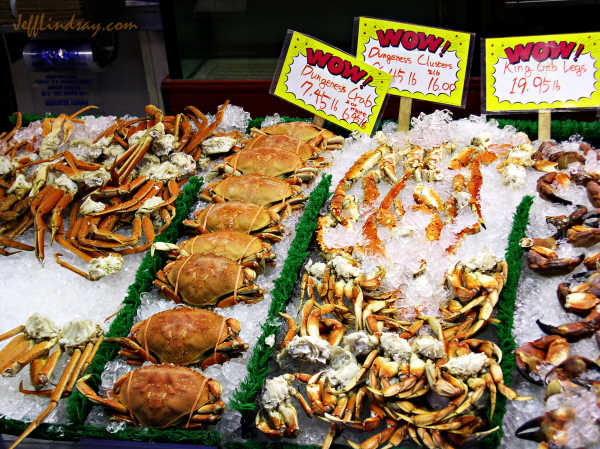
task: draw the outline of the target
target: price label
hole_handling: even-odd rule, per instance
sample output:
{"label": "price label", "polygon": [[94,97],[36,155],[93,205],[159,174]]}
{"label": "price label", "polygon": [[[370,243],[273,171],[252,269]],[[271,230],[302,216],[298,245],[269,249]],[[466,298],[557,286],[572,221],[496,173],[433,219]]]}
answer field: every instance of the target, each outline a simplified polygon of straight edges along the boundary
{"label": "price label", "polygon": [[586,108],[600,106],[600,94],[597,83],[600,79],[597,66],[600,55],[600,33],[567,34],[484,39],[485,57],[485,109],[490,112],[548,109],[559,108]]}
{"label": "price label", "polygon": [[390,75],[359,61],[352,56],[309,36],[289,30],[279,62],[279,66],[269,92],[313,113],[349,130],[358,130],[371,134],[377,122],[391,79]]}
{"label": "price label", "polygon": [[466,99],[465,80],[470,67],[473,34],[443,29],[365,17],[355,18],[355,34],[354,38],[357,58],[392,75],[392,82],[388,93],[395,95],[463,107]]}

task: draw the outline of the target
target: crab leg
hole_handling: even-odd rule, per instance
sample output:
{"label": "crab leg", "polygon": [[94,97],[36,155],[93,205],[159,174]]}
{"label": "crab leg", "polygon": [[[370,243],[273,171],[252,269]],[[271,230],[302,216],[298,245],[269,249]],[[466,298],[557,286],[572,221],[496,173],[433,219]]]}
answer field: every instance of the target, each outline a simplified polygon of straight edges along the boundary
{"label": "crab leg", "polygon": [[44,357],[33,360],[30,365],[30,379],[33,386],[37,389],[44,387],[48,384],[50,378],[62,353],[62,351],[59,346],[49,357]]}
{"label": "crab leg", "polygon": [[50,403],[46,409],[32,422],[10,447],[9,449],[13,449],[19,444],[44,421],[44,420],[57,406],[72,376],[76,374],[75,369],[81,356],[81,349],[75,349],[72,356],[67,365],[62,375],[57,384],[55,389],[50,398]]}

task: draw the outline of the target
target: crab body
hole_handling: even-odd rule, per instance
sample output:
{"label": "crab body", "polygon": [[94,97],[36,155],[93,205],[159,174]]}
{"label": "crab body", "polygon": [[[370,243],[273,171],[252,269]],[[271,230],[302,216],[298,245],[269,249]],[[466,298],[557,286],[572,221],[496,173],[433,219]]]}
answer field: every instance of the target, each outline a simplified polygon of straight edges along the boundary
{"label": "crab body", "polygon": [[259,301],[263,296],[263,290],[252,283],[256,276],[256,272],[222,256],[193,254],[181,257],[167,264],[164,269],[158,272],[154,284],[159,287],[162,294],[176,302],[183,302],[196,306],[211,306],[226,307],[237,303],[238,299],[249,303]]}
{"label": "crab body", "polygon": [[220,181],[215,182],[209,185],[207,189],[200,194],[201,199],[218,202],[229,201],[247,201],[265,207],[270,207],[276,211],[282,210],[289,204],[292,209],[302,207],[298,204],[306,200],[306,196],[301,193],[301,189],[282,180],[277,178],[263,175],[251,174],[252,175],[235,176],[231,176]]}
{"label": "crab body", "polygon": [[274,148],[262,148],[258,147],[241,151],[225,159],[225,163],[217,166],[210,172],[217,174],[220,172],[231,173],[235,175],[248,174],[257,174],[282,178],[289,178],[299,182],[309,182],[313,180],[316,175],[317,169],[312,167],[305,167],[300,156],[293,152],[282,149]]}
{"label": "crab body", "polygon": [[227,230],[251,234],[253,234],[272,241],[277,241],[282,240],[280,236],[282,229],[279,223],[280,219],[279,215],[275,212],[253,203],[242,201],[230,201],[222,203],[217,203],[196,212],[193,220],[185,220],[184,225],[199,233],[208,233]]}
{"label": "crab body", "polygon": [[221,385],[216,381],[186,367],[171,365],[150,365],[125,374],[119,378],[106,398],[99,397],[85,382],[88,376],[81,379],[77,384],[78,390],[93,402],[112,408],[116,413],[112,419],[125,421],[132,424],[155,427],[160,429],[176,426],[187,428],[197,428],[219,420],[226,405],[220,400]]}
{"label": "crab body", "polygon": [[297,121],[295,122],[281,123],[260,129],[253,129],[252,132],[256,134],[277,135],[284,135],[296,138],[317,148],[321,151],[340,149],[344,141],[342,137],[336,135],[332,132],[308,122]]}
{"label": "crab body", "polygon": [[161,312],[135,324],[132,329],[130,337],[116,339],[124,348],[120,354],[128,358],[128,362],[135,364],[147,361],[166,363],[171,363],[182,366],[200,363],[203,369],[214,363],[223,363],[231,358],[240,356],[249,346],[238,337],[241,328],[239,323],[236,319],[223,317],[209,310],[184,307],[177,308]]}

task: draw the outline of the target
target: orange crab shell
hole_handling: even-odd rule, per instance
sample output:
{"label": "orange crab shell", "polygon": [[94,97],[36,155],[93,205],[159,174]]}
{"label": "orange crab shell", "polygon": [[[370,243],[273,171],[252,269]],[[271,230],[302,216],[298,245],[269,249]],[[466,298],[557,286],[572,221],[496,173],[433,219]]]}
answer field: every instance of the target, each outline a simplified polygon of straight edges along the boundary
{"label": "orange crab shell", "polygon": [[196,371],[186,367],[171,365],[150,365],[128,373],[120,377],[109,394],[111,398],[127,407],[131,415],[139,425],[155,427],[161,429],[184,423],[193,411],[205,405],[220,402],[221,385],[215,380],[204,376]]}
{"label": "orange crab shell", "polygon": [[296,122],[281,123],[268,127],[263,128],[259,131],[269,135],[285,135],[296,138],[304,142],[310,141],[313,139],[322,137],[326,141],[337,137],[335,134],[328,130],[317,126],[309,122],[295,121]]}
{"label": "orange crab shell", "polygon": [[243,267],[239,264],[224,257],[212,255],[191,255],[187,257],[181,257],[166,265],[163,271],[168,282],[172,286],[177,288],[177,294],[185,303],[196,306],[214,306],[220,299],[249,284],[245,277]]}
{"label": "orange crab shell", "polygon": [[214,232],[222,230],[226,230],[237,231],[245,233],[251,233],[262,229],[274,223],[272,217],[267,210],[256,204],[243,201],[231,201],[223,203],[217,203],[206,208],[198,211],[194,215],[194,220],[185,220],[183,224],[194,228],[201,232]]}
{"label": "orange crab shell", "polygon": [[246,201],[263,206],[268,206],[285,200],[297,194],[300,190],[297,186],[293,186],[280,179],[269,176],[254,174],[239,176],[231,176],[210,185],[208,189],[229,201],[233,200]]}
{"label": "orange crab shell", "polygon": [[297,138],[285,135],[261,135],[251,138],[244,146],[244,151],[260,149],[269,149],[274,148],[291,152],[299,156],[303,162],[318,156],[319,149]]}
{"label": "orange crab shell", "polygon": [[234,261],[241,261],[259,258],[262,253],[268,253],[270,249],[270,245],[261,241],[258,237],[235,231],[224,230],[206,234],[202,234],[181,242],[178,246],[189,254],[196,254],[203,255],[212,254],[224,257]]}
{"label": "orange crab shell", "polygon": [[240,352],[247,349],[247,345],[237,338],[240,330],[240,323],[236,319],[223,317],[211,311],[204,309],[195,309],[187,307],[177,307],[177,308],[160,312],[143,321],[136,323],[131,330],[131,338],[141,345],[147,345],[149,351],[157,356],[160,362],[181,365],[191,365],[199,362],[220,344],[230,340],[238,341]]}
{"label": "orange crab shell", "polygon": [[257,174],[278,177],[288,175],[303,167],[302,159],[296,153],[282,149],[261,147],[257,148],[247,149],[225,159],[226,162],[240,172],[246,174]]}

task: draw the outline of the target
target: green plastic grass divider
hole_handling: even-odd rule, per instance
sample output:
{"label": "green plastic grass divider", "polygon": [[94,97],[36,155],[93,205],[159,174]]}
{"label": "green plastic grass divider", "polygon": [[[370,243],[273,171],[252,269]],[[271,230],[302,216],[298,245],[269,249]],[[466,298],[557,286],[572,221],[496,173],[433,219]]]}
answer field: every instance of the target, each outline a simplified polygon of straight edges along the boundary
{"label": "green plastic grass divider", "polygon": [[[497,327],[497,334],[500,348],[503,354],[501,365],[505,384],[509,385],[512,379],[512,374],[516,366],[514,352],[517,346],[512,333],[514,322],[514,311],[517,298],[517,289],[521,274],[522,260],[524,249],[518,244],[524,236],[529,219],[529,212],[535,197],[528,195],[523,198],[515,213],[511,232],[509,236],[509,241],[505,256],[508,266],[508,272],[507,281],[502,291],[500,300],[497,309],[497,319],[501,320]],[[503,419],[506,412],[506,398],[502,395],[498,395],[494,417],[490,423],[491,427],[499,426],[499,430],[482,441],[482,447],[486,449],[495,449],[499,447],[503,436]],[[488,406],[488,417],[491,412]]]}
{"label": "green plastic grass divider", "polygon": [[[162,430],[147,428],[140,429],[129,427],[115,433],[109,433],[103,428],[83,425],[91,408],[91,402],[75,390],[67,400],[67,412],[69,424],[64,425],[42,424],[32,435],[33,437],[57,440],[75,440],[81,438],[100,438],[139,441],[181,441],[196,442],[209,445],[217,445],[220,441],[220,433],[215,431],[200,431]],[[123,302],[123,306],[112,323],[106,336],[111,337],[128,336],[141,301],[140,294],[151,289],[156,272],[162,268],[166,262],[166,256],[161,254],[152,257],[147,252],[137,271],[134,283],[128,287],[128,293]],[[156,241],[176,243],[181,232],[183,220],[188,216],[191,209],[196,202],[203,183],[203,179],[191,177],[176,200],[176,216],[166,230],[154,239]],[[91,375],[87,383],[96,390],[100,383],[100,377],[107,363],[118,354],[119,348],[117,344],[103,342],[86,373]],[[6,418],[0,418],[0,433],[20,434],[29,423]]]}
{"label": "green plastic grass divider", "polygon": [[[551,120],[551,135],[553,139],[558,141],[562,140],[566,140],[573,135],[580,135],[585,139],[589,140],[600,141],[600,123],[596,122],[582,122],[574,120]],[[533,139],[537,138],[538,128],[538,122],[533,120],[521,120],[501,119],[496,119],[502,128],[509,125],[514,127],[519,131],[525,132]]]}
{"label": "green plastic grass divider", "polygon": [[275,286],[271,292],[272,300],[265,322],[261,326],[262,332],[247,365],[247,375],[235,391],[229,404],[230,408],[242,412],[250,412],[255,410],[255,399],[263,385],[269,370],[269,362],[276,348],[265,343],[265,339],[271,336],[276,336],[283,324],[278,312],[284,312],[297,282],[300,269],[309,253],[308,249],[317,225],[317,220],[321,208],[329,196],[329,190],[331,183],[331,175],[324,175],[318,185],[311,193],[303,215],[296,227],[296,235],[291,245],[279,278],[274,281]]}

